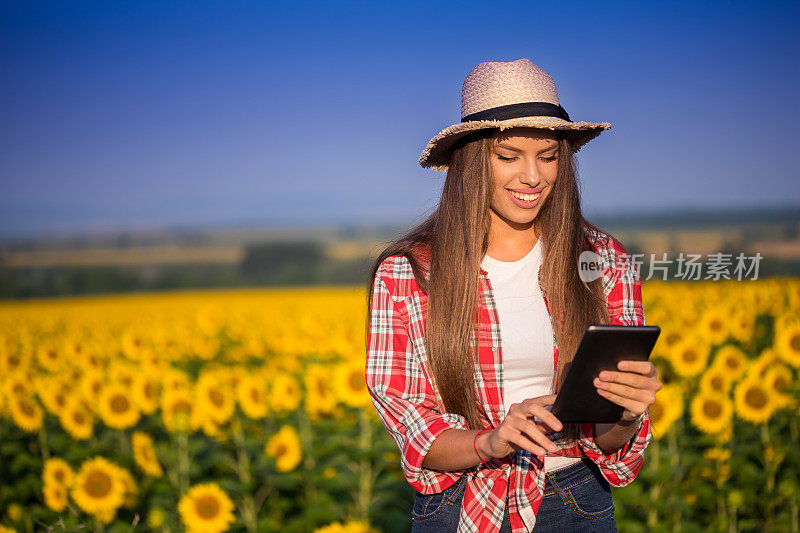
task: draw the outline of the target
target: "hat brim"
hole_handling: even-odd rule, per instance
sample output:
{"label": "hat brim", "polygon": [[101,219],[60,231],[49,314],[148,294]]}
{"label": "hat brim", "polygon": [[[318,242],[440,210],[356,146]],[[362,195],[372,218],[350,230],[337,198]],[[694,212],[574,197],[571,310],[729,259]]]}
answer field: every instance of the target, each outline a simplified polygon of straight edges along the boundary
{"label": "hat brim", "polygon": [[570,122],[557,117],[541,116],[533,117],[521,117],[504,120],[491,120],[471,121],[455,124],[443,130],[430,140],[420,157],[419,161],[422,167],[442,171],[448,171],[450,150],[459,139],[473,131],[498,128],[501,130],[513,127],[534,127],[569,132],[574,153],[581,147],[611,126],[608,122],[595,123],[591,122]]}

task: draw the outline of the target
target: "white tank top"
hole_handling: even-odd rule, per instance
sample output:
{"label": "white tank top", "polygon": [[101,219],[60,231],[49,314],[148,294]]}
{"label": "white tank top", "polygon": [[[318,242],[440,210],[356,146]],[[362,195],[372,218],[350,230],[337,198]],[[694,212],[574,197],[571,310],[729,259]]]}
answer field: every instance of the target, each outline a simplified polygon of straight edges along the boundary
{"label": "white tank top", "polygon": [[[531,251],[519,260],[509,262],[497,260],[486,254],[480,264],[489,276],[498,312],[503,361],[503,390],[505,413],[514,402],[519,403],[525,399],[554,394],[554,358],[553,329],[539,284],[538,275],[543,259],[542,242],[540,238]],[[557,469],[578,462],[580,458],[545,455],[545,471]]]}

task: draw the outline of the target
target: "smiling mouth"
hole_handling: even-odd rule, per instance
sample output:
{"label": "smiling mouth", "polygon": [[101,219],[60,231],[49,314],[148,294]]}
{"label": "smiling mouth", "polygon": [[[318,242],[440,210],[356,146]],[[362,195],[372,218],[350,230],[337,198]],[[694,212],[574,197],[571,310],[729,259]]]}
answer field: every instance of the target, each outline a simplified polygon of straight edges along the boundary
{"label": "smiling mouth", "polygon": [[515,191],[509,190],[509,193],[514,197],[525,202],[531,202],[536,200],[541,196],[541,192],[536,193],[532,194],[525,194],[519,193]]}

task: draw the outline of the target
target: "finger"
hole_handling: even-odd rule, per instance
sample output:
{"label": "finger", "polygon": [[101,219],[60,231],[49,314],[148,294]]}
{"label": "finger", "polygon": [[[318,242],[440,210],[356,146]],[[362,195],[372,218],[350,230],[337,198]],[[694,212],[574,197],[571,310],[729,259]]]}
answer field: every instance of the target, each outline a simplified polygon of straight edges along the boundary
{"label": "finger", "polygon": [[642,389],[655,389],[653,378],[647,377],[637,373],[626,372],[608,371],[600,371],[598,378],[604,382],[615,382]]}
{"label": "finger", "polygon": [[542,431],[536,424],[528,420],[523,422],[523,426],[521,429],[521,434],[523,437],[532,441],[539,445],[542,449],[552,452],[557,451],[557,447]]}
{"label": "finger", "polygon": [[614,393],[620,396],[649,404],[655,401],[655,393],[648,389],[641,389],[622,384],[609,382],[604,382],[596,379],[594,383],[598,391],[602,390]]}
{"label": "finger", "polygon": [[562,423],[558,419],[557,417],[543,407],[534,405],[529,408],[528,420],[531,417],[536,417],[556,431],[560,431],[563,427]]}
{"label": "finger", "polygon": [[633,372],[644,375],[651,375],[655,370],[655,366],[649,361],[622,360],[617,365],[617,369],[628,372]]}
{"label": "finger", "polygon": [[598,390],[598,394],[612,402],[625,408],[637,415],[641,414],[647,409],[648,405],[631,399],[620,396],[612,392],[603,390]]}
{"label": "finger", "polygon": [[556,398],[555,394],[551,395],[547,395],[533,398],[526,399],[533,403],[544,406],[551,405],[553,404]]}

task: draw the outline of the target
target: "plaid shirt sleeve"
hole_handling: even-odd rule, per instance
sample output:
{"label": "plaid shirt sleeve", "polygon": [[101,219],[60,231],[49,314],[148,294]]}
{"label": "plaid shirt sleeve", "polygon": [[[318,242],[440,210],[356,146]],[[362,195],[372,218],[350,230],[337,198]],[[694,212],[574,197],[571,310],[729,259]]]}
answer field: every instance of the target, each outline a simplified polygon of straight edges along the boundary
{"label": "plaid shirt sleeve", "polygon": [[[637,422],[637,430],[632,438],[619,449],[611,454],[605,454],[594,441],[594,424],[582,424],[579,444],[586,455],[598,465],[605,478],[612,486],[619,487],[625,486],[634,480],[643,463],[645,450],[651,438],[649,414],[646,410]],[[637,266],[631,262],[629,254],[618,242],[612,239],[611,248],[613,255],[612,260],[615,267],[608,278],[611,289],[607,297],[611,325],[645,325],[641,291],[641,280]]]}
{"label": "plaid shirt sleeve", "polygon": [[[402,468],[407,481],[420,493],[427,494],[440,492],[457,482],[459,472],[449,473],[422,467],[423,460],[437,436],[449,429],[469,429],[465,417],[452,413],[440,413],[437,409],[436,397],[433,389],[423,373],[420,362],[409,339],[408,325],[398,311],[396,302],[381,274],[383,266],[376,273],[372,298],[371,316],[368,334],[366,370],[366,382],[372,401],[383,424],[395,441],[400,451]],[[391,272],[385,275],[391,281]]]}

